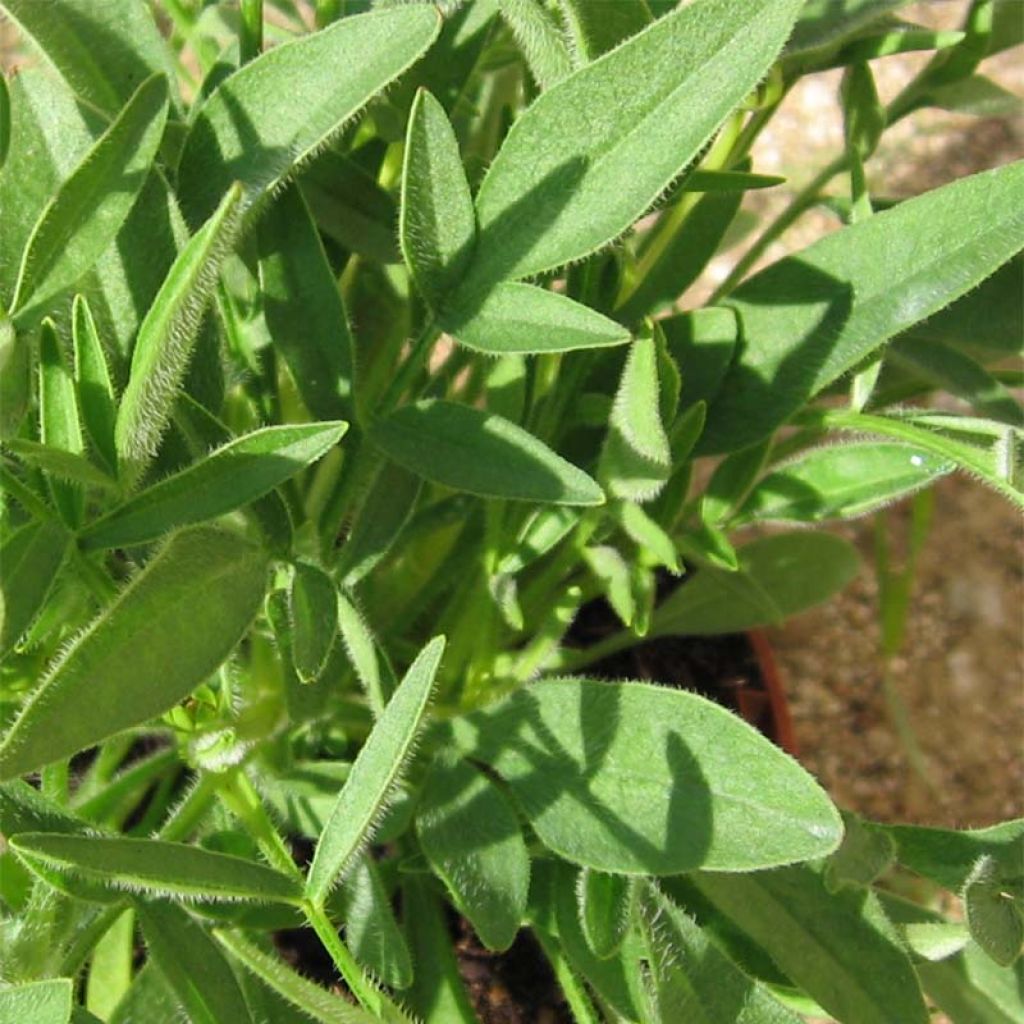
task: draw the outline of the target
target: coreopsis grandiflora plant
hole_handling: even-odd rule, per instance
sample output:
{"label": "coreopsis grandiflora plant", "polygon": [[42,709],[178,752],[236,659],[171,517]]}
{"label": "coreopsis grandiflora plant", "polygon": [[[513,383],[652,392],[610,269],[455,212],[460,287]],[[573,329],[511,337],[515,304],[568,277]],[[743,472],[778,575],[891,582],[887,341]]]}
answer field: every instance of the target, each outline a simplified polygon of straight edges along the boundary
{"label": "coreopsis grandiflora plant", "polygon": [[[924,1024],[928,997],[958,1023],[1020,1020],[1022,823],[963,833],[873,824],[841,812],[799,764],[723,707],[682,689],[602,677],[599,660],[644,638],[730,632],[776,622],[836,593],[858,570],[854,549],[832,534],[793,527],[865,514],[961,468],[1018,504],[1019,366],[1024,164],[1002,166],[898,203],[870,193],[864,167],[885,128],[925,106],[993,110],[1014,101],[984,76],[983,58],[1020,40],[1022,19],[1013,1],[970,4],[962,32],[934,32],[900,20],[900,0],[477,0],[439,4],[320,1],[314,13],[290,0],[2,0],[13,64],[0,92],[1,651],[2,655],[0,1020],[53,1024],[87,1021],[473,1021],[457,968],[446,903],[496,952],[530,929],[578,1021],[781,1023],[812,1014],[854,1024]],[[702,309],[679,299],[727,243],[745,192],[779,183],[751,167],[750,150],[795,81],[842,66],[846,147],[777,220],[762,226],[737,268]],[[760,252],[840,175],[830,201],[847,226],[754,274]],[[295,928],[314,932],[345,986],[329,992],[286,962],[273,938]],[[888,106],[875,93],[872,62],[905,50],[933,51],[923,69]],[[622,622],[588,647],[566,636],[579,608],[602,597]],[[959,398],[961,413],[935,412],[918,398],[938,388]]]}

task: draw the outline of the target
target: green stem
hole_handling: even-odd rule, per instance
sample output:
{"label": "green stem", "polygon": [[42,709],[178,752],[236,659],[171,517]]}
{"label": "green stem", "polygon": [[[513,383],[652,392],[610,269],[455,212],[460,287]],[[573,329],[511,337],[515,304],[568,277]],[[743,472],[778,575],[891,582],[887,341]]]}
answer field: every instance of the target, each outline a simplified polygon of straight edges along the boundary
{"label": "green stem", "polygon": [[556,940],[542,929],[534,927],[533,932],[552,967],[556,978],[568,1003],[576,1024],[600,1024],[600,1019],[585,988],[572,970]]}
{"label": "green stem", "polygon": [[218,781],[218,795],[229,811],[241,821],[271,865],[283,873],[295,878],[302,878],[301,872],[296,865],[288,848],[267,812],[258,794],[241,768],[228,773]]}
{"label": "green stem", "polygon": [[216,779],[205,773],[172,811],[170,816],[159,831],[158,836],[161,840],[182,842],[188,839],[194,832],[214,801],[216,793]]}
{"label": "green stem", "polygon": [[432,317],[428,317],[417,336],[412,343],[408,356],[401,365],[380,401],[376,416],[385,416],[394,409],[407,389],[411,386],[424,363],[426,362],[434,343],[440,334],[440,330]]}
{"label": "green stem", "polygon": [[240,59],[243,64],[259,56],[263,47],[263,0],[240,0],[240,30],[239,37]]}
{"label": "green stem", "polygon": [[125,902],[117,902],[102,908],[91,921],[80,930],[64,954],[57,972],[58,976],[75,977],[79,972],[101,937],[108,931],[115,921],[125,909]]}
{"label": "green stem", "polygon": [[307,920],[316,933],[348,987],[359,1003],[368,1011],[379,1019],[383,1019],[383,1014],[387,1001],[383,995],[364,974],[349,951],[340,938],[336,929],[327,916],[323,909],[309,902],[304,902],[302,908]]}

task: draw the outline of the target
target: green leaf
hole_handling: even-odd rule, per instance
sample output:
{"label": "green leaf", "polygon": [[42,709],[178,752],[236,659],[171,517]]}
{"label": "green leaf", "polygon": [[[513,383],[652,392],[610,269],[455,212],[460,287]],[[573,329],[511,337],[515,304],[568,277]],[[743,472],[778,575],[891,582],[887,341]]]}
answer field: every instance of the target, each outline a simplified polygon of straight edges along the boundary
{"label": "green leaf", "polygon": [[989,118],[1002,117],[1018,117],[1024,104],[1020,96],[1004,88],[991,79],[981,75],[972,75],[966,78],[935,86],[926,90],[920,101],[924,105],[930,105],[955,113]]}
{"label": "green leaf", "polygon": [[904,867],[935,882],[954,893],[961,891],[978,860],[986,856],[994,858],[1008,874],[1024,873],[1024,819],[1016,819],[978,830],[951,830],[910,825],[874,826],[883,828],[896,844],[898,861]]}
{"label": "green leaf", "polygon": [[604,499],[600,488],[588,475],[556,454],[533,435],[501,417],[469,406],[440,400],[426,400],[400,408],[370,428],[372,442],[397,463],[435,483],[482,496],[571,505],[600,505]]}
{"label": "green leaf", "polygon": [[729,0],[700,0],[667,15],[613,51],[547,90],[517,119],[481,185],[476,200],[480,236],[465,293],[477,294],[499,279],[525,277],[583,257],[630,228],[696,153],[719,124],[760,79],[781,48],[799,7],[797,0],[785,0],[767,5],[737,5]]}
{"label": "green leaf", "polygon": [[529,888],[530,861],[515,812],[501,790],[475,767],[460,759],[438,759],[432,768],[420,800],[415,826],[420,845],[435,874],[444,882],[457,908],[467,918],[484,945],[493,950],[506,950],[512,943],[524,917]]}
{"label": "green leaf", "polygon": [[501,282],[492,285],[481,301],[458,299],[440,314],[440,323],[462,344],[472,349],[494,355],[514,353],[525,354],[559,352],[618,345],[629,341],[629,332],[619,324],[563,295],[522,282]]}
{"label": "green leaf", "polygon": [[11,129],[11,117],[10,96],[5,76],[0,76],[0,170],[2,170],[10,147]]}
{"label": "green leaf", "polygon": [[404,160],[399,231],[403,255],[419,290],[430,306],[436,309],[461,278],[470,260],[476,236],[476,219],[469,185],[463,167],[455,134],[442,106],[431,94],[421,89],[417,94],[409,118]]}
{"label": "green leaf", "polygon": [[179,193],[185,205],[185,214],[194,228],[209,216],[234,181],[241,182],[245,209],[271,191],[335,135],[372,98],[417,60],[435,38],[442,22],[436,9],[424,4],[414,4],[344,18],[323,31],[275,47],[227,78],[202,105],[186,139],[179,169]]}
{"label": "green leaf", "polygon": [[631,879],[621,875],[614,875],[582,867],[579,873],[576,889],[581,930],[588,945],[595,955],[603,959],[613,956],[620,948],[631,926],[634,901],[634,887]]}
{"label": "green leaf", "polygon": [[0,657],[7,654],[27,631],[46,602],[71,545],[71,535],[56,519],[43,522],[30,522],[5,538],[0,548],[0,563],[4,567],[0,577]]}
{"label": "green leaf", "polygon": [[74,377],[81,421],[92,448],[111,472],[116,468],[116,451],[114,443],[114,434],[116,419],[116,396],[107,361],[87,299],[82,295],[76,295],[73,302],[72,328],[74,351]]}
{"label": "green leaf", "polygon": [[638,907],[649,951],[655,1004],[660,1022],[686,1021],[695,1024],[798,1024],[800,1018],[777,1002],[765,988],[744,975],[714,944],[695,922],[653,884],[645,882],[639,885]]}
{"label": "green leaf", "polygon": [[1019,958],[1024,944],[1024,918],[1021,913],[1024,902],[1024,875],[1019,874],[1012,880],[1005,880],[994,857],[982,856],[974,867],[964,888],[964,905],[971,936],[984,951],[1000,966],[1010,966]]}
{"label": "green leaf", "polygon": [[384,680],[373,634],[358,609],[344,592],[338,590],[336,596],[337,621],[338,629],[350,662],[367,696],[375,716],[379,718],[384,709],[388,697],[384,689]]}
{"label": "green leaf", "polygon": [[348,587],[352,587],[365,577],[388,552],[409,522],[415,509],[422,486],[422,478],[402,467],[386,461],[364,502],[342,550],[337,573]]}
{"label": "green leaf", "polygon": [[118,732],[163,713],[187,695],[223,662],[249,625],[263,597],[268,556],[236,535],[201,526],[174,535],[148,565],[55,663],[25,705],[0,746],[0,779],[11,778],[74,754]]}
{"label": "green leaf", "polygon": [[0,784],[0,832],[7,838],[26,832],[55,832],[72,833],[89,829],[88,823],[69,813],[66,809],[52,801],[35,788],[22,780],[18,779]]}
{"label": "green leaf", "polygon": [[549,88],[569,75],[573,69],[573,61],[565,40],[555,22],[539,0],[497,0],[498,8],[513,34],[525,58],[533,78],[541,89]]}
{"label": "green leaf", "polygon": [[655,611],[650,632],[651,637],[670,635],[710,635],[736,632],[780,622],[826,600],[846,586],[856,575],[860,566],[859,555],[849,543],[832,535],[821,533],[793,532],[755,540],[739,549],[739,570],[734,572],[708,567],[677,588]]}
{"label": "green leaf", "polygon": [[175,72],[170,50],[159,32],[149,6],[128,0],[54,0],[41,4],[34,0],[2,0],[1,5],[63,77],[72,91],[90,104],[109,115],[116,114],[143,80],[156,72],[175,82]]}
{"label": "green leaf", "polygon": [[292,628],[292,655],[294,667],[303,682],[313,682],[324,668],[338,630],[337,589],[330,577],[316,567],[307,563],[300,562],[295,564],[289,592],[289,609]]}
{"label": "green leaf", "polygon": [[730,301],[741,322],[742,347],[710,412],[699,449],[704,454],[739,449],[769,434],[808,399],[854,367],[886,341],[959,297],[1008,260],[1024,244],[1024,165],[1023,161],[953,182],[830,235],[805,250],[764,269],[736,290]]}
{"label": "green leaf", "polygon": [[610,418],[608,432],[599,465],[599,478],[609,492],[618,498],[645,501],[655,497],[669,477],[672,466],[670,447],[660,413],[660,393],[657,348],[653,335],[647,333],[637,338],[631,346],[621,377]]}
{"label": "green leaf", "polygon": [[154,964],[146,963],[135,976],[128,991],[120,1001],[109,1019],[108,1024],[135,1024],[139,1021],[150,1021],[171,1020],[181,1013],[181,1008],[169,984],[164,976]]}
{"label": "green leaf", "polygon": [[57,978],[12,985],[0,985],[0,1024],[69,1024],[72,1012],[74,981],[69,978]]}
{"label": "green leaf", "polygon": [[96,943],[93,948],[90,960],[86,993],[86,1005],[89,1011],[104,1021],[109,1019],[114,1009],[124,996],[130,986],[133,968],[135,920],[134,908],[128,908],[119,915]]}
{"label": "green leaf", "polygon": [[583,560],[599,585],[600,590],[622,623],[627,627],[633,626],[636,615],[636,604],[631,581],[630,566],[617,549],[608,545],[592,545],[582,551]]}
{"label": "green leaf", "polygon": [[214,937],[249,971],[319,1024],[376,1024],[376,1018],[307,980],[290,968],[280,959],[262,950],[238,931],[214,930]]}
{"label": "green leaf", "polygon": [[130,212],[145,181],[163,135],[168,105],[166,79],[155,75],[142,84],[103,136],[96,142],[40,214],[25,249],[11,306],[17,321],[27,325],[64,290],[72,286],[89,270],[114,238]]}
{"label": "green leaf", "polygon": [[188,1020],[194,1024],[221,1024],[228,1021],[244,1024],[253,1020],[237,979],[220,947],[200,925],[182,908],[168,903],[148,902],[139,904],[138,912],[150,957],[166,978],[186,1013]]}
{"label": "green leaf", "polygon": [[84,548],[121,547],[144,543],[158,538],[177,526],[209,520],[241,508],[261,497],[320,458],[337,444],[348,427],[342,421],[266,427],[231,441],[194,464],[152,485],[80,531],[79,538]]}
{"label": "green leaf", "polygon": [[346,944],[358,962],[382,983],[392,988],[405,989],[412,982],[413,967],[408,948],[394,916],[389,897],[372,856],[362,855],[344,881],[342,891]]}
{"label": "green leaf", "polygon": [[634,682],[615,684],[583,679],[544,679],[485,709],[452,722],[455,744],[469,756],[489,763],[508,783],[539,838],[550,849],[574,863],[615,873],[677,873],[703,866],[736,872],[825,855],[838,845],[842,831],[837,811],[812,778],[795,762],[741,720],[695,694]]}
{"label": "green leaf", "polygon": [[[43,443],[50,448],[74,454],[80,454],[84,448],[73,381],[64,359],[56,329],[52,321],[45,320],[40,331],[38,400],[39,406],[40,435]],[[60,482],[50,481],[50,489],[60,514],[69,525],[77,526],[82,514],[83,504],[82,495],[75,489]]]}
{"label": "green leaf", "polygon": [[321,834],[307,880],[306,895],[314,904],[322,906],[335,883],[346,876],[372,835],[411,753],[422,723],[445,642],[442,637],[436,637],[420,652],[382,713],[357,757]]}
{"label": "green leaf", "polygon": [[804,865],[751,875],[696,873],[690,878],[704,896],[767,951],[783,972],[837,1019],[862,1024],[888,1024],[896,1020],[910,1024],[925,1024],[929,1019],[914,970],[898,936],[874,894],[866,890],[847,889],[835,894],[826,890],[821,871]]}
{"label": "green leaf", "polygon": [[132,358],[130,377],[119,408],[115,430],[116,452],[131,475],[137,476],[155,454],[169,419],[178,388],[184,377],[206,305],[214,289],[221,265],[227,256],[240,228],[241,189],[236,186],[228,191],[218,209],[178,254],[140,328]]}
{"label": "green leaf", "polygon": [[793,30],[787,49],[787,54],[799,53],[828,45],[833,45],[850,36],[857,34],[873,22],[882,19],[890,12],[904,4],[908,0],[807,0]]}
{"label": "green leaf", "polygon": [[550,551],[569,534],[579,521],[580,514],[567,507],[555,506],[540,508],[527,517],[509,551],[502,556],[495,570],[498,574],[514,575]]}
{"label": "green leaf", "polygon": [[282,355],[305,405],[317,420],[352,419],[353,343],[342,298],[319,237],[298,188],[289,185],[273,202],[259,220],[260,277],[265,319],[276,350]]}
{"label": "green leaf", "polygon": [[623,40],[645,29],[654,20],[645,0],[620,0],[612,6],[600,0],[560,0],[560,5],[575,44],[575,48],[582,62],[591,61],[620,44]]}
{"label": "green leaf", "polygon": [[0,312],[0,441],[16,437],[27,413],[32,394],[32,371],[33,355],[31,342],[27,335],[19,335],[8,317]]}
{"label": "green leaf", "polygon": [[891,838],[884,832],[868,824],[851,812],[843,812],[844,834],[842,845],[827,859],[823,881],[831,893],[848,886],[869,886],[893,864],[895,852],[895,846]]}
{"label": "green leaf", "polygon": [[732,453],[720,461],[716,467],[701,498],[700,509],[701,518],[707,526],[720,527],[729,520],[737,507],[743,502],[763,468],[769,454],[770,444],[764,442]]}
{"label": "green leaf", "polygon": [[459,970],[445,912],[425,877],[409,875],[404,878],[402,887],[403,921],[416,967],[413,983],[404,995],[410,1007],[421,1016],[426,1024],[478,1024]]}
{"label": "green leaf", "polygon": [[977,414],[1018,427],[1024,426],[1024,409],[1009,389],[1002,385],[981,365],[969,355],[934,339],[922,339],[912,331],[894,341],[887,358],[898,365],[907,366],[921,375],[930,383],[969,402]]}
{"label": "green leaf", "polygon": [[811,522],[832,518],[852,518],[877,509],[926,487],[954,468],[952,461],[904,444],[881,442],[854,442],[811,450],[763,478],[750,494],[737,516],[737,522],[753,520]]}
{"label": "green leaf", "polygon": [[289,877],[261,864],[235,856],[211,851],[195,846],[158,840],[26,832],[16,836],[13,841],[15,851],[30,864],[35,862],[75,873],[87,879],[130,891],[194,899],[297,903],[301,901],[302,891]]}
{"label": "green leaf", "polygon": [[36,467],[56,479],[84,486],[98,487],[103,489],[116,491],[118,486],[116,481],[94,465],[84,454],[78,454],[25,439],[14,439],[5,442],[5,448],[26,464]]}

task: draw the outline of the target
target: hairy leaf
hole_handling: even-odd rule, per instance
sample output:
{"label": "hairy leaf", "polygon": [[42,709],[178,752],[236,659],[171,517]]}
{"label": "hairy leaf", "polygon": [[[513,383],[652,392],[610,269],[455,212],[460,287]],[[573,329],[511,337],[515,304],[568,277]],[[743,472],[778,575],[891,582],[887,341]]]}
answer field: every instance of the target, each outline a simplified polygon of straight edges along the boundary
{"label": "hairy leaf", "polygon": [[631,926],[634,898],[634,888],[632,880],[625,876],[582,868],[579,873],[576,887],[580,925],[587,943],[597,957],[606,958],[614,955],[620,948]]}
{"label": "hairy leaf", "polygon": [[453,722],[454,742],[470,756],[487,762],[507,781],[542,842],[565,859],[590,867],[618,873],[676,873],[703,867],[740,871],[822,856],[836,847],[841,837],[841,820],[826,795],[799,765],[726,710],[696,695],[635,682],[613,684],[583,679],[545,679],[519,691],[501,703]]}
{"label": "hairy leaf", "polygon": [[337,422],[266,427],[231,441],[194,464],[150,486],[79,532],[79,538],[85,548],[129,546],[154,540],[176,527],[212,519],[240,508],[261,497],[321,457],[335,445],[345,433],[348,424]]}
{"label": "hairy leaf", "polygon": [[439,400],[427,400],[400,408],[373,426],[370,435],[374,443],[397,463],[435,483],[483,496],[572,505],[598,505],[604,501],[602,491],[588,475],[556,454],[533,435],[501,417],[465,405]]}
{"label": "hairy leaf", "polygon": [[111,605],[55,663],[23,708],[0,746],[0,778],[11,778],[73,754],[116,733],[165,712],[194,689],[222,663],[247,628],[262,599],[268,556],[236,535],[201,526],[175,535]]}
{"label": "hairy leaf", "polygon": [[359,858],[343,884],[342,897],[343,901],[346,943],[357,960],[381,982],[392,988],[404,989],[410,984],[413,976],[413,966],[405,940],[399,928],[376,863],[369,854]]}
{"label": "hairy leaf", "polygon": [[297,904],[302,892],[290,878],[264,865],[235,856],[211,851],[195,846],[158,840],[45,833],[20,833],[15,840],[17,853],[31,863],[35,861],[79,874],[88,879],[135,891],[194,899],[271,901]]}
{"label": "hairy leaf", "polygon": [[69,1024],[73,1008],[74,984],[72,978],[57,978],[0,986],[0,1024],[24,1024],[29,1021],[33,1024]]}
{"label": "hairy leaf", "polygon": [[292,628],[292,642],[291,649],[294,667],[302,681],[314,681],[323,670],[338,630],[337,589],[329,576],[315,566],[301,562],[295,565],[289,593],[289,609]]}
{"label": "hairy leaf", "polygon": [[179,189],[189,221],[194,228],[210,216],[233,182],[242,183],[242,205],[247,208],[274,188],[335,134],[372,98],[414,62],[434,40],[441,25],[437,10],[425,4],[413,4],[344,18],[327,29],[271,49],[226,79],[202,105],[186,140],[179,169]]}
{"label": "hairy leaf", "polygon": [[481,186],[476,201],[480,234],[467,291],[471,293],[499,279],[524,277],[582,257],[620,234],[639,218],[706,141],[720,122],[757,82],[780,50],[800,5],[796,0],[741,6],[728,0],[697,0],[664,17],[610,53],[548,89],[515,122]]}
{"label": "hairy leaf", "polygon": [[444,647],[444,638],[438,637],[431,641],[416,658],[378,720],[356,759],[321,834],[307,880],[306,894],[315,904],[322,905],[336,882],[347,875],[370,837],[384,810],[415,743],[433,687],[434,679]]}
{"label": "hairy leaf", "polygon": [[438,760],[433,766],[420,802],[416,825],[420,845],[435,873],[443,880],[460,912],[469,920],[480,939],[489,949],[506,950],[514,939],[524,915],[529,888],[530,862],[516,815],[504,794],[484,774],[463,760]]}
{"label": "hairy leaf", "polygon": [[27,323],[90,269],[113,239],[128,216],[142,188],[163,135],[168,105],[166,80],[154,75],[142,84],[104,135],[96,142],[42,212],[24,251],[12,306],[18,322]]}
{"label": "hairy leaf", "polygon": [[80,417],[92,451],[98,455],[108,470],[113,471],[116,467],[116,451],[114,441],[116,417],[116,396],[109,367],[87,299],[81,295],[76,295],[73,303],[72,326],[74,349],[74,374]]}

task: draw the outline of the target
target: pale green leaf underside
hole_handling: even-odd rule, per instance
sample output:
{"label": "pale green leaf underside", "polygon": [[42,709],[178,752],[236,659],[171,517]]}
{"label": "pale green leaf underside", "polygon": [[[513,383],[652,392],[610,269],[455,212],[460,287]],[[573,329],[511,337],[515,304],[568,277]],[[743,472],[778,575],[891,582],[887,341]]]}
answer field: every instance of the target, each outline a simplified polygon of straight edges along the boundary
{"label": "pale green leaf underside", "polygon": [[199,526],[174,535],[115,601],[59,659],[24,706],[0,747],[0,778],[12,778],[72,754],[166,711],[195,688],[222,663],[248,627],[263,597],[268,556],[235,534]]}
{"label": "pale green leaf underside", "polygon": [[0,987],[0,1024],[24,1024],[28,1022],[35,1024],[68,1024],[71,1018],[74,993],[74,981],[69,978],[57,978]]}
{"label": "pale green leaf underside", "polygon": [[732,714],[697,695],[634,682],[612,684],[584,679],[547,679],[519,691],[500,704],[453,722],[454,742],[470,756],[487,762],[507,781],[543,844],[572,862],[610,872],[667,874],[709,867],[732,871],[752,870],[825,855],[837,846],[842,832],[840,817],[823,790],[797,763]]}

